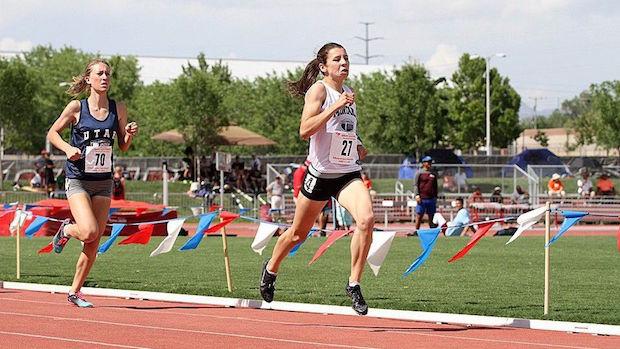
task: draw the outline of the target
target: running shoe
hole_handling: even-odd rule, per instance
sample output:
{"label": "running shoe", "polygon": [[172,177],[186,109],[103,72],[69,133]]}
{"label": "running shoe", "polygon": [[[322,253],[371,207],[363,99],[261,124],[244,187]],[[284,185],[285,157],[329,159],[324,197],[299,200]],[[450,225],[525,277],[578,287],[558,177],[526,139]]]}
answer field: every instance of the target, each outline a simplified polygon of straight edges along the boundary
{"label": "running shoe", "polygon": [[277,275],[272,274],[267,271],[267,267],[268,261],[265,261],[263,265],[260,283],[260,293],[263,299],[268,303],[273,301],[275,289],[275,283]]}
{"label": "running shoe", "polygon": [[53,244],[54,252],[57,253],[61,253],[64,247],[68,241],[69,241],[70,237],[65,236],[63,232],[65,226],[69,224],[70,224],[70,219],[66,218],[61,224],[59,229],[53,238]]}
{"label": "running shoe", "polygon": [[348,296],[352,299],[352,307],[358,315],[366,315],[368,311],[368,306],[365,301],[362,294],[360,285],[356,285],[352,287],[347,284],[346,288],[346,292]]}
{"label": "running shoe", "polygon": [[80,292],[78,292],[74,294],[69,294],[67,299],[69,303],[71,303],[81,308],[89,308],[93,307],[93,304],[85,300],[83,294]]}

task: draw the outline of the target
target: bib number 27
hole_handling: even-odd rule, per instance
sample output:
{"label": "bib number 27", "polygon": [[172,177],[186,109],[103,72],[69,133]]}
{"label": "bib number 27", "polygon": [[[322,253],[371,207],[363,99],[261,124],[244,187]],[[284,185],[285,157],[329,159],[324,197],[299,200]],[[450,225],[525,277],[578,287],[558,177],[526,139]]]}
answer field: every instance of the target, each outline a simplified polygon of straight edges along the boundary
{"label": "bib number 27", "polygon": [[343,156],[349,157],[350,156],[353,143],[353,141],[351,140],[342,140],[342,143],[343,147],[341,153],[342,157]]}

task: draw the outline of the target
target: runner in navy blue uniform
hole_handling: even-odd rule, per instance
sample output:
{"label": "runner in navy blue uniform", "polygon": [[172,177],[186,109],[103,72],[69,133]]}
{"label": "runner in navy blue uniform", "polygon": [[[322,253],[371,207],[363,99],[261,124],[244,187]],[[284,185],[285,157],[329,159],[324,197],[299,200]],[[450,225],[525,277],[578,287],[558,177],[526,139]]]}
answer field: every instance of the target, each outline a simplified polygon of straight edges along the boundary
{"label": "runner in navy blue uniform", "polygon": [[[123,103],[109,99],[107,94],[110,87],[110,65],[103,60],[97,59],[90,62],[80,76],[73,78],[73,82],[67,92],[75,97],[87,92],[88,97],[81,100],[73,100],[68,104],[49,130],[47,137],[55,147],[65,152],[67,159],[65,167],[66,179],[66,192],[72,215],[76,223],[71,225],[68,219],[64,221],[53,239],[54,251],[59,254],[71,236],[83,242],[83,248],[78,260],[75,274],[68,298],[69,302],[80,307],[93,307],[83,297],[80,290],[95,260],[100,238],[106,227],[111,200],[112,184],[112,150],[115,138],[118,138],[118,146],[122,151],[126,151],[138,130],[137,123],[127,123],[127,110]],[[60,134],[67,127],[71,128],[70,143],[63,140]]]}

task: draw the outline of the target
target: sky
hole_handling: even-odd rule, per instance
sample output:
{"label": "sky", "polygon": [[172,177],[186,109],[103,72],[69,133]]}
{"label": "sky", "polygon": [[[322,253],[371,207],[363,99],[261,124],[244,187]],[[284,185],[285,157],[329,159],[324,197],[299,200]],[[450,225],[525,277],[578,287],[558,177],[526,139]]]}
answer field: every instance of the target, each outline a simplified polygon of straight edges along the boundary
{"label": "sky", "polygon": [[0,0],[0,52],[25,51],[36,45],[71,46],[87,52],[160,57],[196,57],[201,51],[211,58],[308,62],[324,43],[334,41],[345,45],[353,63],[364,63],[365,42],[356,37],[365,37],[365,26],[360,22],[369,22],[369,38],[378,38],[369,42],[370,55],[380,55],[369,60],[372,65],[397,66],[410,61],[425,64],[433,77],[450,76],[456,68],[459,57],[464,53],[493,56],[497,53],[506,53],[506,58],[493,57],[489,64],[509,79],[521,96],[526,109],[536,106],[538,111],[556,108],[561,101],[574,97],[594,83],[620,79],[620,1],[536,0],[503,1],[473,0],[420,1],[414,0],[385,0],[381,1],[349,0],[330,1],[324,0],[202,1],[180,0],[81,0]]}

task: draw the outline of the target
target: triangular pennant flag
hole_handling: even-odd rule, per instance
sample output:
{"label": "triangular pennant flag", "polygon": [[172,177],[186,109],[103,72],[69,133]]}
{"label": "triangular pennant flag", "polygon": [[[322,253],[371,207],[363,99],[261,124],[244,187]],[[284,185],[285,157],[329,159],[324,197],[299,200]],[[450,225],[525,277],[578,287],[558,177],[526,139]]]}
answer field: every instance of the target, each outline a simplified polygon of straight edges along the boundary
{"label": "triangular pennant flag", "polygon": [[183,251],[188,250],[196,249],[200,243],[203,237],[204,237],[205,231],[209,226],[217,214],[217,212],[212,212],[201,216],[196,232],[193,237],[188,240],[179,250]]}
{"label": "triangular pennant flag", "polygon": [[322,256],[331,245],[344,236],[352,232],[354,230],[337,230],[330,233],[326,241],[319,247],[312,259],[308,264],[309,265],[313,264],[317,260]]}
{"label": "triangular pennant flag", "polygon": [[221,211],[220,214],[220,218],[224,220],[233,219],[239,218],[240,216],[239,214],[233,213],[226,211]]}
{"label": "triangular pennant flag", "polygon": [[15,234],[16,230],[17,232],[18,226],[23,227],[26,220],[29,216],[29,215],[32,216],[32,213],[30,213],[19,209],[15,211],[15,214],[9,226],[9,230],[11,234]]}
{"label": "triangular pennant flag", "polygon": [[34,235],[42,226],[44,224],[48,221],[48,217],[37,216],[33,222],[28,226],[25,232],[25,234],[28,238],[32,238]]}
{"label": "triangular pennant flag", "polygon": [[37,253],[39,254],[43,254],[50,253],[53,249],[53,242],[50,242],[50,243],[39,250],[38,251]]}
{"label": "triangular pennant flag", "polygon": [[254,251],[261,255],[263,251],[268,244],[271,238],[275,232],[279,229],[278,225],[268,223],[260,222],[257,232],[253,241],[251,247]]}
{"label": "triangular pennant flag", "polygon": [[513,234],[506,244],[510,243],[519,237],[524,231],[529,229],[541,219],[547,210],[545,206],[543,206],[525,213],[521,215],[517,218],[517,222],[519,225],[516,232]]}
{"label": "triangular pennant flag", "polygon": [[109,250],[119,235],[122,230],[125,226],[125,224],[113,224],[110,236],[104,243],[99,246],[98,252],[99,254],[104,253]]}
{"label": "triangular pennant flag", "polygon": [[544,247],[548,247],[558,239],[575,224],[581,220],[584,216],[588,215],[588,212],[570,211],[562,211],[562,215],[564,216],[564,220],[559,230],[550,240]]}
{"label": "triangular pennant flag", "polygon": [[139,231],[129,236],[120,242],[119,241],[119,245],[134,244],[144,244],[142,245],[148,244],[153,233],[154,228],[154,224],[145,224],[139,226]]}
{"label": "triangular pennant flag", "polygon": [[5,210],[13,207],[14,204],[8,203],[4,203],[3,207]]}
{"label": "triangular pennant flag", "polygon": [[209,234],[214,233],[220,230],[227,225],[233,222],[236,218],[228,218],[217,224],[208,228],[205,232],[205,234]]}
{"label": "triangular pennant flag", "polygon": [[171,209],[166,207],[166,208],[163,209],[161,215],[161,216],[165,216],[166,215],[173,210]]}
{"label": "triangular pennant flag", "polygon": [[109,208],[108,216],[110,216],[119,211],[121,209],[119,208]]}
{"label": "triangular pennant flag", "polygon": [[26,204],[24,209],[25,211],[29,211],[31,209],[35,207],[39,207],[39,205],[35,204]]}
{"label": "triangular pennant flag", "polygon": [[367,258],[367,262],[369,265],[375,276],[377,276],[379,272],[381,266],[390,249],[393,240],[396,233],[395,231],[373,231],[373,238],[372,243],[369,250]]}
{"label": "triangular pennant flag", "polygon": [[419,257],[410,265],[403,275],[405,277],[412,273],[422,265],[430,255],[442,228],[433,228],[435,229],[418,230],[418,234],[423,251]]}
{"label": "triangular pennant flag", "polygon": [[447,222],[446,220],[441,213],[437,212],[433,215],[432,222],[434,225],[435,223],[437,227],[443,227]]}
{"label": "triangular pennant flag", "polygon": [[[298,243],[297,243],[289,253],[289,256],[295,256],[297,252],[303,243],[303,241]],[[308,233],[306,237],[306,240],[312,236],[316,230],[317,229],[312,228]]]}
{"label": "triangular pennant flag", "polygon": [[448,262],[453,262],[461,258],[467,254],[479,241],[490,229],[496,222],[488,222],[486,223],[482,223],[478,224],[478,229],[464,248],[462,249],[449,259]]}
{"label": "triangular pennant flag", "polygon": [[181,229],[186,218],[181,218],[172,220],[167,223],[167,236],[160,244],[156,249],[152,251],[150,255],[151,257],[156,256],[160,254],[169,252],[172,249]]}
{"label": "triangular pennant flag", "polygon": [[142,215],[142,214],[148,210],[148,208],[144,207],[139,207],[137,208],[136,209],[136,217],[138,217]]}

